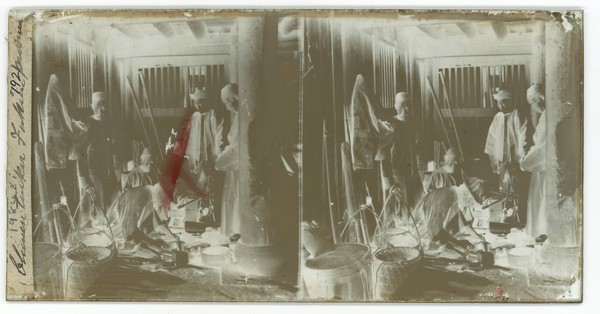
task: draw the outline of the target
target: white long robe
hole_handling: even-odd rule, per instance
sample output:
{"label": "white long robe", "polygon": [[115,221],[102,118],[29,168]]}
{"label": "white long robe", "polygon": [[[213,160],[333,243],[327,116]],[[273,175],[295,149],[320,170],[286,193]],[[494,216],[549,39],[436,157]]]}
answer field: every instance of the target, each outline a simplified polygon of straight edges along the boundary
{"label": "white long robe", "polygon": [[489,128],[488,134],[485,147],[485,152],[493,162],[502,163],[509,165],[520,162],[525,153],[528,146],[527,135],[527,119],[519,114],[517,110],[513,110],[512,112],[505,115],[502,111],[496,114]]}
{"label": "white long robe", "polygon": [[538,236],[542,234],[547,234],[547,223],[546,196],[546,151],[545,147],[546,141],[546,115],[544,110],[540,117],[533,136],[533,145],[521,162],[521,166],[522,170],[531,172],[531,176],[527,204],[527,231],[530,236]]}
{"label": "white long robe", "polygon": [[221,142],[221,135],[222,123],[218,123],[214,110],[212,109],[205,113],[196,112],[192,115],[189,139],[186,150],[186,154],[190,159],[191,162],[197,163],[209,160],[211,161],[215,161],[219,152],[219,146]]}
{"label": "white long robe", "polygon": [[216,165],[217,170],[225,171],[225,179],[221,207],[221,233],[227,236],[231,236],[240,232],[241,226],[241,216],[239,202],[239,160],[238,137],[239,130],[238,121],[238,113],[232,114],[231,127],[227,135],[228,145],[220,154],[216,161]]}

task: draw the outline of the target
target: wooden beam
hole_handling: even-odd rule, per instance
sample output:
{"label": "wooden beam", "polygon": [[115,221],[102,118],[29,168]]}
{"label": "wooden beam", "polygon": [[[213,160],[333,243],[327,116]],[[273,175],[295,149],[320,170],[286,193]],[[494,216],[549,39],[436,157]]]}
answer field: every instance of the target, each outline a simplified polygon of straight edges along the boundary
{"label": "wooden beam", "polygon": [[143,37],[143,35],[135,26],[131,25],[127,25],[115,24],[114,27],[127,36],[132,39],[139,39]]}
{"label": "wooden beam", "polygon": [[460,32],[461,30],[465,36],[469,38],[473,38],[475,36],[476,32],[475,27],[470,23],[456,23],[455,25],[459,28]]}
{"label": "wooden beam", "polygon": [[429,26],[421,25],[416,26],[417,30],[418,29],[428,36],[434,39],[440,39],[441,37],[439,33],[434,30]]}
{"label": "wooden beam", "polygon": [[502,38],[506,37],[507,33],[508,33],[506,25],[502,23],[494,22],[490,22],[490,24],[495,34],[498,39],[502,39]]}
{"label": "wooden beam", "polygon": [[196,39],[201,39],[205,37],[207,33],[207,28],[204,22],[202,21],[188,21],[187,24]]}
{"label": "wooden beam", "polygon": [[167,38],[172,38],[175,34],[174,30],[173,29],[169,23],[165,22],[161,23],[154,23],[152,24],[155,28],[159,30],[162,35]]}

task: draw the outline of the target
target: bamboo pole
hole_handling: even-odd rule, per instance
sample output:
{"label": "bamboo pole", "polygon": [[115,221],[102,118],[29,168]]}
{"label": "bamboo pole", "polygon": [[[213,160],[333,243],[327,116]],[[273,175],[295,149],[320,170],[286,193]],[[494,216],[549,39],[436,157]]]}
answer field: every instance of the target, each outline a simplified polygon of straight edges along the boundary
{"label": "bamboo pole", "polygon": [[[137,97],[134,92],[133,87],[129,78],[130,77],[126,77],[126,86],[127,88],[130,92],[132,96],[133,103],[135,108],[135,112],[137,113],[140,120],[145,137],[148,143],[148,145],[151,145],[151,142],[145,126],[142,114],[139,107]],[[161,150],[159,146],[158,148],[160,150]]]}
{"label": "bamboo pole", "polygon": [[449,113],[450,113],[451,122],[453,126],[454,132],[461,157],[461,161],[464,161],[464,157],[462,148],[460,140],[456,126],[452,109],[452,105],[450,102],[447,91],[445,83],[445,77],[442,71],[439,74],[441,77],[442,88],[444,96],[448,104]]}
{"label": "bamboo pole", "polygon": [[[142,72],[139,72],[139,78],[142,86],[142,90],[144,97],[145,103],[148,108],[150,117],[151,125],[152,126],[155,137],[156,142],[159,148],[161,147],[157,132],[156,127],[153,116],[152,108],[150,105],[148,98],[147,91],[144,80],[144,76]],[[163,151],[159,149],[160,155],[162,160],[163,159],[164,161],[164,156]]]}
{"label": "bamboo pole", "polygon": [[444,122],[444,118],[440,108],[439,103],[432,86],[430,77],[427,77],[426,81],[433,99],[436,110],[440,118],[440,123],[441,123],[444,134],[449,145],[451,145],[451,143],[449,135]]}
{"label": "bamboo pole", "polygon": [[323,158],[325,171],[326,185],[328,200],[328,205],[331,223],[332,232],[334,244],[339,244],[339,235],[337,231],[336,222],[337,224],[337,218],[334,211],[332,200],[330,181],[329,165],[328,150],[328,143],[327,138],[328,136],[326,128],[326,122],[327,121],[323,120]]}

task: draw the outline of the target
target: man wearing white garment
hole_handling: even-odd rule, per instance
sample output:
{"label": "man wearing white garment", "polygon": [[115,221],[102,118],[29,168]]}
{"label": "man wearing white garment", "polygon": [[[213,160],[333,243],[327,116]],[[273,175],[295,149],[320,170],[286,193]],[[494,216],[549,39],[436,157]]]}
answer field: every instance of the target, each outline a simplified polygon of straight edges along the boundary
{"label": "man wearing white garment", "polygon": [[537,236],[547,233],[546,188],[546,120],[544,88],[542,84],[535,84],[527,90],[527,100],[531,107],[532,115],[537,114],[539,117],[533,136],[533,145],[521,161],[521,169],[525,171],[531,172],[531,176],[527,204],[527,230],[530,235]]}

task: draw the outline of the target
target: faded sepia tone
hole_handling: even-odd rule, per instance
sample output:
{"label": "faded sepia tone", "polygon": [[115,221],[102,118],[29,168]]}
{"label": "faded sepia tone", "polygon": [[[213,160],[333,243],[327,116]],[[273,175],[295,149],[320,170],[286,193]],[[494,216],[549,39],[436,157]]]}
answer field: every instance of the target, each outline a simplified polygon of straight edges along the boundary
{"label": "faded sepia tone", "polygon": [[11,12],[9,85],[8,246],[7,299],[53,300],[439,302],[581,302],[582,288],[583,47],[582,12],[520,11],[355,11],[343,10],[270,11],[118,10]]}

